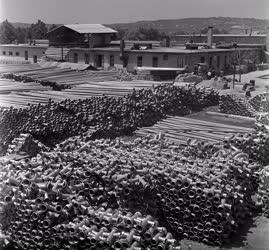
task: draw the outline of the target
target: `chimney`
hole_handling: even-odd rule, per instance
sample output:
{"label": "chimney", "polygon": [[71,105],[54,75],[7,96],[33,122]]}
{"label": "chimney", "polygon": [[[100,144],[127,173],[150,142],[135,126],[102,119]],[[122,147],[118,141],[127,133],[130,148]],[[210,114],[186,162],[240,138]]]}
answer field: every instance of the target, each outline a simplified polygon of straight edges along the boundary
{"label": "chimney", "polygon": [[170,37],[167,36],[165,39],[165,47],[170,47]]}
{"label": "chimney", "polygon": [[207,43],[210,48],[212,48],[212,44],[213,32],[213,26],[209,26],[208,28],[207,39]]}
{"label": "chimney", "polygon": [[124,56],[125,42],[123,39],[120,41],[120,57],[123,58]]}
{"label": "chimney", "polygon": [[269,51],[269,27],[267,27],[266,38],[266,50]]}

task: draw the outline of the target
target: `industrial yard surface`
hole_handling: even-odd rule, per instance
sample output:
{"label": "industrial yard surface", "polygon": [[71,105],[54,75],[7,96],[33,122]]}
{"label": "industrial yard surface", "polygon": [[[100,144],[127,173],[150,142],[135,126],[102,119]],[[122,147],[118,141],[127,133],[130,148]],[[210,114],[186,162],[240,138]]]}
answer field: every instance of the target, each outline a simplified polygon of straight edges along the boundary
{"label": "industrial yard surface", "polygon": [[[0,26],[0,250],[269,250],[269,29],[267,19],[221,17],[170,19],[177,16],[212,15],[236,14],[261,17],[266,7],[265,0],[261,0],[253,6],[252,0],[236,1],[228,0],[212,4],[207,1],[146,1],[112,0],[108,1],[58,0],[53,2],[46,0],[0,1],[2,22]],[[123,19],[151,19],[154,12],[155,21],[137,20],[133,23],[114,23]],[[25,23],[32,18],[37,19],[37,23]],[[102,23],[78,23],[89,20]],[[23,22],[11,23],[10,18]],[[48,18],[43,22],[40,17]]]}

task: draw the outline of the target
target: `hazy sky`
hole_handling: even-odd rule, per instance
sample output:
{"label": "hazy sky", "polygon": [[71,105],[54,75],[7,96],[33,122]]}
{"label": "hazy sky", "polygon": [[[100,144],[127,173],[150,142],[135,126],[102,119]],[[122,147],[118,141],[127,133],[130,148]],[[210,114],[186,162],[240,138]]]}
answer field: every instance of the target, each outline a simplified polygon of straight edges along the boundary
{"label": "hazy sky", "polygon": [[26,22],[30,23],[35,22],[40,19],[47,23],[104,23],[131,22],[139,20],[173,19],[191,17],[214,17],[218,16],[241,17],[251,17],[269,19],[269,0],[0,0],[0,21],[7,19],[12,22]]}

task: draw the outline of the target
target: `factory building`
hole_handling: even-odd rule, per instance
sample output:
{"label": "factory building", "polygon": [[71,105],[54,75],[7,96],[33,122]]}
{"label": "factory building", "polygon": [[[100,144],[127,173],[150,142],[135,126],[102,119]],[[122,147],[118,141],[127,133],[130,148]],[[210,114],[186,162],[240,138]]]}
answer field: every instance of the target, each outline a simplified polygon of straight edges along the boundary
{"label": "factory building", "polygon": [[[262,45],[266,44],[266,34],[257,34],[253,35],[249,34],[214,34],[212,37],[212,42],[215,43],[228,43],[249,44],[260,44]],[[190,35],[176,35],[175,39],[177,44],[184,44],[191,41],[195,43],[206,43],[207,41],[207,34],[194,34]]]}
{"label": "factory building", "polygon": [[[71,25],[63,25],[53,30],[48,33],[48,44],[14,45],[0,45],[0,55],[7,56],[23,57],[26,60],[30,60],[36,62],[42,59],[88,64],[98,68],[106,69],[112,67],[125,68],[129,71],[148,70],[154,71],[169,70],[184,70],[193,71],[197,64],[204,64],[217,71],[225,70],[229,68],[235,58],[241,58],[246,61],[258,64],[266,61],[266,56],[265,49],[267,43],[267,52],[268,50],[268,36],[222,35],[212,35],[213,27],[209,27],[207,36],[193,36],[194,40],[186,36],[177,36],[177,45],[172,45],[168,38],[164,43],[153,41],[115,41],[117,31],[103,25],[97,24],[73,24]],[[232,43],[236,43],[237,47],[231,46]],[[178,45],[182,41],[183,45]]]}

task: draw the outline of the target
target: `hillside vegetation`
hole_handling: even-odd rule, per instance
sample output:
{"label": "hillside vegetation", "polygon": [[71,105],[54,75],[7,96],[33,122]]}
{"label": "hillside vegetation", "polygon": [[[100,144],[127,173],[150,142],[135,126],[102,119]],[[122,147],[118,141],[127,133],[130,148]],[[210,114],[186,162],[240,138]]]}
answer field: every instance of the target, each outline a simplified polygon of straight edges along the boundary
{"label": "hillside vegetation", "polygon": [[242,26],[242,32],[244,31],[244,27],[250,31],[251,27],[253,32],[261,33],[265,33],[267,25],[269,27],[269,20],[262,19],[248,18],[219,17],[210,17],[208,18],[193,18],[175,19],[171,19],[151,21],[140,21],[132,23],[127,23],[111,24],[110,26],[116,29],[121,30],[135,30],[141,27],[151,27],[165,33],[172,34],[186,34],[195,32],[198,33],[209,25],[213,26],[220,31],[225,31],[229,33],[233,33],[234,26]]}

